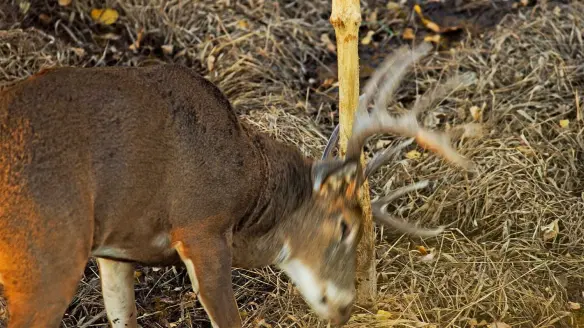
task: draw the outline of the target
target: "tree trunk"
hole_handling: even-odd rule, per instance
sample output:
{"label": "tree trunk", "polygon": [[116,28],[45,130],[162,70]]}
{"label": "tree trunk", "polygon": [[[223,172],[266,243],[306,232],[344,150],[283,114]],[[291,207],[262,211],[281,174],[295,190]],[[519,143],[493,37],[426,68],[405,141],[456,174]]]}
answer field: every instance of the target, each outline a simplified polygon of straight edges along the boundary
{"label": "tree trunk", "polygon": [[[358,107],[359,91],[359,69],[358,46],[358,35],[361,18],[360,5],[359,0],[332,0],[332,10],[330,21],[335,31],[337,47],[339,90],[339,157],[344,157],[346,153],[347,142],[352,130],[354,116]],[[357,269],[356,273],[357,295],[356,303],[362,307],[369,308],[373,305],[377,293],[374,248],[375,238],[372,218],[368,183],[366,182],[362,185],[360,202],[364,210],[363,237],[357,249]],[[360,159],[364,164],[364,155]]]}

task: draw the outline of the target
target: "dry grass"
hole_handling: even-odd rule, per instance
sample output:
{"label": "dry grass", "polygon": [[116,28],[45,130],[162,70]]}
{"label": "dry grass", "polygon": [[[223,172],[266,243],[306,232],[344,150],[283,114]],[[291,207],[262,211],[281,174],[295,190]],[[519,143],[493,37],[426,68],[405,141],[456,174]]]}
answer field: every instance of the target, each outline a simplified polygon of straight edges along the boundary
{"label": "dry grass", "polygon": [[[411,159],[404,156],[381,170],[372,180],[373,195],[422,179],[433,181],[429,188],[401,198],[393,205],[396,213],[426,225],[449,224],[449,231],[437,238],[422,239],[396,235],[378,228],[377,258],[379,297],[378,308],[392,314],[385,320],[366,310],[358,310],[347,327],[468,327],[473,322],[504,322],[515,327],[577,327],[567,301],[584,303],[584,206],[582,114],[584,75],[584,5],[575,3],[568,5],[542,5],[505,18],[499,27],[488,31],[483,38],[470,37],[449,50],[440,50],[421,62],[402,84],[393,107],[407,106],[418,95],[456,71],[476,71],[479,83],[449,96],[424,118],[428,126],[453,129],[460,151],[480,165],[480,174],[470,177],[417,148],[422,157]],[[331,1],[244,1],[226,6],[227,1],[105,1],[122,12],[114,27],[96,26],[87,14],[99,1],[75,1],[66,9],[34,2],[25,19],[11,9],[17,4],[0,5],[4,22],[0,31],[0,84],[12,82],[38,71],[43,66],[145,65],[161,62],[181,62],[194,67],[215,82],[229,97],[243,118],[280,139],[296,144],[306,155],[319,156],[336,119],[334,86],[323,86],[325,76],[335,76],[330,67],[335,58],[320,35],[327,34],[335,40],[328,18]],[[247,326],[302,327],[323,327],[281,273],[266,267],[257,271],[235,270],[233,280],[238,302]],[[140,323],[145,327],[210,327],[203,309],[192,296],[185,271],[180,268],[139,268],[135,279]],[[92,262],[87,268],[78,293],[62,323],[66,327],[106,327],[96,265]],[[377,45],[361,45],[365,67],[398,41],[391,33],[408,23],[408,15],[388,12],[379,2],[377,18],[364,25],[381,35]],[[483,108],[482,137],[473,136],[471,106]],[[559,232],[556,238],[545,242],[542,228],[557,220]],[[370,150],[376,151],[383,140],[398,142],[389,136],[372,140]],[[141,28],[145,30],[138,51],[127,48],[138,37]],[[43,12],[51,17],[49,23],[34,23]],[[374,7],[364,7],[365,16],[370,17]],[[563,118],[571,123],[564,129],[558,124]],[[419,245],[431,255],[421,256]],[[27,28],[33,23],[42,29]]]}

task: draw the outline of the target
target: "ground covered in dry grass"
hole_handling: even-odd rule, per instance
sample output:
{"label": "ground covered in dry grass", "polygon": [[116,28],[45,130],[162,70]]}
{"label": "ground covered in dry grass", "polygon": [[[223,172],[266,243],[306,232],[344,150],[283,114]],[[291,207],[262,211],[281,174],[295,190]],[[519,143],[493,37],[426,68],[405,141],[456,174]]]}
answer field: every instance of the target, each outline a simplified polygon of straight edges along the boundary
{"label": "ground covered in dry grass", "polygon": [[[583,106],[584,82],[584,4],[564,1],[518,4],[508,1],[475,0],[466,2],[451,1],[447,10],[434,3],[424,4],[424,12],[440,25],[454,29],[436,51],[417,65],[400,88],[392,108],[399,110],[455,71],[475,71],[479,82],[449,96],[423,118],[426,126],[450,130],[461,152],[480,165],[480,173],[470,177],[413,145],[371,179],[373,196],[412,182],[429,179],[430,187],[397,200],[392,208],[398,214],[426,225],[448,224],[449,230],[439,237],[423,239],[396,235],[385,229],[377,229],[378,308],[357,309],[348,327],[469,327],[476,326],[507,327],[576,327],[583,310],[575,309],[584,302],[584,136]],[[330,0],[267,1],[263,0],[231,1],[111,1],[75,0],[63,7],[52,1],[10,0],[0,6],[0,87],[49,66],[148,65],[165,62],[181,62],[206,75],[226,93],[242,117],[275,137],[297,145],[306,155],[319,156],[337,119],[334,34],[329,22]],[[234,270],[233,284],[246,327],[323,327],[280,272],[266,268],[252,271]],[[182,268],[138,268],[135,285],[140,322],[144,327],[210,327],[204,312],[191,293],[186,273]],[[413,1],[395,2],[364,0],[361,38],[371,37],[360,44],[362,78],[366,78],[384,56],[404,41],[401,36],[408,26],[420,39],[431,34],[411,11]],[[87,268],[78,293],[64,318],[63,327],[107,327],[96,266],[92,261]],[[113,7],[121,14],[114,24],[106,26],[95,23],[90,16],[91,8]],[[401,140],[387,136],[371,141],[368,154]]]}

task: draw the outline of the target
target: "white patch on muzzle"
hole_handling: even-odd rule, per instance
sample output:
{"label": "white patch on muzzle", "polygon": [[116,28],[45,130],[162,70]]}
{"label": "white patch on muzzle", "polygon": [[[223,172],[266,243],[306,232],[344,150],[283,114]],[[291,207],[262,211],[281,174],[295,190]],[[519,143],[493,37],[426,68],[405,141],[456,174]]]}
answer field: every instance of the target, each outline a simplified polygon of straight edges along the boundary
{"label": "white patch on muzzle", "polygon": [[[330,281],[319,281],[311,268],[307,266],[299,260],[295,259],[291,259],[278,265],[290,278],[294,283],[304,298],[316,313],[324,319],[332,319],[339,314],[339,309],[350,305],[354,297],[354,292],[342,289]],[[326,302],[322,301],[326,296]]]}

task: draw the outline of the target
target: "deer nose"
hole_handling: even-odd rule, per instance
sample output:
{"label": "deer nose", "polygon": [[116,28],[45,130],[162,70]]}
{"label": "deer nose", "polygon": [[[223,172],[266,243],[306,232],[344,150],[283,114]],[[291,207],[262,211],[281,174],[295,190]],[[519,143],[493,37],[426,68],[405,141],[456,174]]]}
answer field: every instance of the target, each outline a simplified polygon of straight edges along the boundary
{"label": "deer nose", "polygon": [[352,303],[342,306],[340,306],[337,310],[337,314],[330,320],[332,325],[338,327],[345,325],[349,320],[351,315]]}

